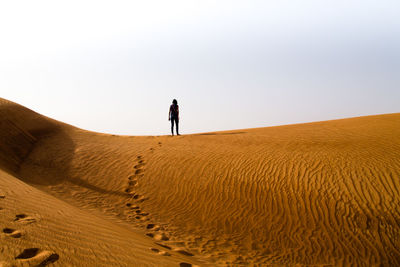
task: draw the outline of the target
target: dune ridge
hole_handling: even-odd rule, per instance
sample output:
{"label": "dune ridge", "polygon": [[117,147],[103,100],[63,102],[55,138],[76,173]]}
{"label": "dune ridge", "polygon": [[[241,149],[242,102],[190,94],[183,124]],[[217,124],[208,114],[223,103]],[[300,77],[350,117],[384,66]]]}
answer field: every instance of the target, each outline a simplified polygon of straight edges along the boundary
{"label": "dune ridge", "polygon": [[[204,265],[297,265],[370,266],[374,265],[391,266],[400,265],[400,211],[399,207],[400,165],[400,113],[302,124],[180,136],[149,136],[145,137],[108,135],[86,131],[45,117],[9,101],[0,100],[0,136],[2,144],[0,154],[1,177],[16,177],[22,181],[7,179],[9,189],[15,184],[36,190],[48,203],[55,201],[68,204],[70,214],[83,213],[87,220],[92,220],[91,231],[107,232],[101,224],[116,225],[118,240],[109,251],[90,258],[87,265],[94,265],[97,260],[105,263],[109,258],[112,265],[136,265],[177,266],[181,263]],[[76,239],[68,237],[73,229],[63,226],[55,231],[66,240],[63,244],[46,238],[48,252],[60,256],[54,264],[85,262],[83,254],[65,255],[64,247],[71,248]],[[128,244],[122,236],[133,236],[136,248],[129,248],[140,256],[133,259],[116,251],[117,247],[127,249]],[[78,243],[81,250],[90,243]],[[111,239],[104,238],[101,242],[105,243]],[[96,235],[87,235],[88,240]]]}

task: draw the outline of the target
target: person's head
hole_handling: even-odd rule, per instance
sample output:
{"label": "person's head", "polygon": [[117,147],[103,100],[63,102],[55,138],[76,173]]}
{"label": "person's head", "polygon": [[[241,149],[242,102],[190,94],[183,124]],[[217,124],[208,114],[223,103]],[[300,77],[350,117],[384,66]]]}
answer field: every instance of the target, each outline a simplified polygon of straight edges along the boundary
{"label": "person's head", "polygon": [[175,105],[179,104],[178,103],[176,99],[173,99],[172,103]]}

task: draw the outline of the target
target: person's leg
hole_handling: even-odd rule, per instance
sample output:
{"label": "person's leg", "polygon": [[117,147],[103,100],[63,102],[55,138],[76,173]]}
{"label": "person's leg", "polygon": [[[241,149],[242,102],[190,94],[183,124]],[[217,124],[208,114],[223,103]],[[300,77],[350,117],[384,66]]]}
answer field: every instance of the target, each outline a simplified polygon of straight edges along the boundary
{"label": "person's leg", "polygon": [[177,135],[181,135],[179,133],[179,120],[178,119],[174,119],[176,120],[176,131]]}
{"label": "person's leg", "polygon": [[174,135],[174,118],[171,118],[171,134]]}

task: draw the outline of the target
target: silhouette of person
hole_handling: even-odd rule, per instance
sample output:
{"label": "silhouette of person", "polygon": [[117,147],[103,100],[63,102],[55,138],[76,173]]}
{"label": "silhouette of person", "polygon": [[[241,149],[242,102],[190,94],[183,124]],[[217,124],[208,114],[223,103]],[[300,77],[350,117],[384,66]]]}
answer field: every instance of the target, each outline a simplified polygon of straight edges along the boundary
{"label": "silhouette of person", "polygon": [[170,107],[169,111],[169,115],[168,120],[171,121],[171,129],[172,137],[174,134],[174,121],[176,125],[176,131],[177,135],[181,135],[179,133],[179,107],[176,99],[173,99],[172,104]]}

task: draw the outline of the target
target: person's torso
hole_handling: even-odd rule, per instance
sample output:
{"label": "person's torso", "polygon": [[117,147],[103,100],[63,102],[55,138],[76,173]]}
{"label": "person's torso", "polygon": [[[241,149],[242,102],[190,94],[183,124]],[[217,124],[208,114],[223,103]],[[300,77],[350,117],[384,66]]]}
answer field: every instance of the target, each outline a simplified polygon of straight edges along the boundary
{"label": "person's torso", "polygon": [[172,117],[176,117],[176,119],[179,115],[179,106],[177,105],[171,105],[170,109],[171,111],[171,115]]}

